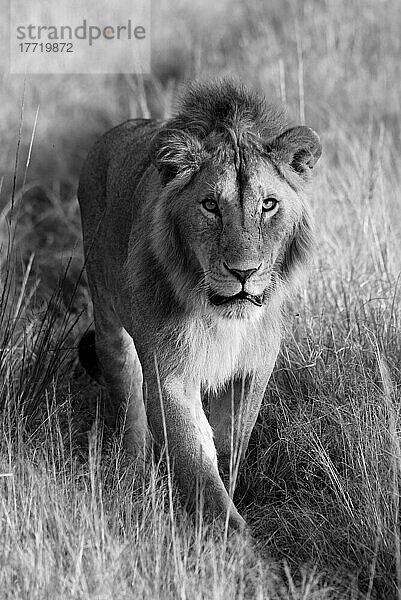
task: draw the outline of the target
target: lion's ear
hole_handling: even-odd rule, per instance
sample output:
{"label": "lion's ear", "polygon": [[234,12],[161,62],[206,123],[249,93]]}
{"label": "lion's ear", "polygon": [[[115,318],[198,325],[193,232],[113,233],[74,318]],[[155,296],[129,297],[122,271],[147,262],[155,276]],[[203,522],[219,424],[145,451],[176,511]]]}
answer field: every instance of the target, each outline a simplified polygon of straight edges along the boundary
{"label": "lion's ear", "polygon": [[316,163],[321,155],[322,149],[320,139],[317,133],[311,128],[304,126],[298,126],[287,130],[276,138],[269,145],[269,151],[274,162],[284,163],[288,164],[298,173],[304,175],[309,173]]}
{"label": "lion's ear", "polygon": [[152,160],[159,172],[163,185],[165,185],[177,176],[183,176],[194,173],[199,170],[206,157],[206,152],[201,143],[198,139],[184,131],[178,129],[168,128],[162,128],[152,141],[151,152]]}

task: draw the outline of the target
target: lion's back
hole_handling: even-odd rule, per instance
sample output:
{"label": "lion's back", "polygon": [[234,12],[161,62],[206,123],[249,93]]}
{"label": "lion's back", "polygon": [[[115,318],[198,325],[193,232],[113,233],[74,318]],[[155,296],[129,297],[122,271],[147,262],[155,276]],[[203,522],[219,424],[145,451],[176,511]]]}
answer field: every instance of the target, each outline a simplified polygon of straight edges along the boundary
{"label": "lion's back", "polygon": [[[116,126],[101,137],[89,153],[82,170],[80,178],[78,192],[81,214],[85,251],[89,263],[96,261],[101,269],[101,263],[120,267],[125,262],[132,222],[141,199],[141,195],[136,193],[138,185],[147,172],[152,170],[149,148],[154,133],[159,129],[160,125],[157,121],[144,119],[133,119]],[[102,260],[106,255],[108,260]]]}
{"label": "lion's back", "polygon": [[[106,132],[95,144],[89,153],[83,167],[80,178],[78,190],[78,198],[83,209],[93,202],[104,209],[109,199],[118,196],[122,199],[134,189],[150,163],[149,146],[154,132],[158,130],[160,125],[157,121],[146,119],[132,119],[122,123]],[[101,196],[94,198],[94,188],[98,192],[102,192]]]}

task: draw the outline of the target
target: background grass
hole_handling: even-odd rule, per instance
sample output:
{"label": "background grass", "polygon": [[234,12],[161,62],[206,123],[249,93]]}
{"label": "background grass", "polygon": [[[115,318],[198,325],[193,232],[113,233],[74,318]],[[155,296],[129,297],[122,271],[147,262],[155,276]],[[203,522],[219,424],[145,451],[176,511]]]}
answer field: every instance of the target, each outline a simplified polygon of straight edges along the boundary
{"label": "background grass", "polygon": [[[21,77],[2,75],[0,133],[1,137],[0,258],[0,596],[6,598],[335,598],[400,598],[401,586],[399,499],[401,467],[400,432],[400,296],[399,292],[401,215],[400,184],[401,6],[398,0],[302,0],[194,2],[158,0],[153,3],[152,76],[143,80],[128,76]],[[132,116],[168,117],[178,84],[187,77],[232,74],[285,101],[296,120],[312,125],[321,135],[324,147],[311,200],[317,224],[318,245],[310,277],[288,309],[286,338],[251,443],[237,493],[237,502],[252,526],[253,540],[225,537],[189,520],[174,498],[172,511],[168,478],[161,465],[153,465],[144,484],[126,464],[118,434],[101,428],[107,409],[102,392],[78,369],[75,350],[77,339],[92,321],[82,266],[79,213],[75,194],[79,168],[90,145],[106,129]]]}

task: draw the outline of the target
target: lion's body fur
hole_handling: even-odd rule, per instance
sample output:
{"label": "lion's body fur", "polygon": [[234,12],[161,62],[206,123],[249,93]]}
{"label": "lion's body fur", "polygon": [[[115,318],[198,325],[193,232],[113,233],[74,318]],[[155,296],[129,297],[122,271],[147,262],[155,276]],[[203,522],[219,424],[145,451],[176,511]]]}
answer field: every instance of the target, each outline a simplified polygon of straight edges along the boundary
{"label": "lion's body fur", "polygon": [[[285,111],[267,103],[262,97],[230,81],[190,86],[176,116],[165,124],[150,120],[128,121],[105,135],[90,154],[82,175],[79,190],[88,273],[94,307],[96,342],[109,391],[120,402],[129,401],[133,407],[133,430],[143,430],[146,419],[137,380],[141,370],[148,386],[148,395],[161,391],[167,399],[163,418],[168,418],[167,429],[173,446],[177,438],[177,455],[197,456],[199,443],[214,466],[217,458],[210,449],[211,430],[204,417],[200,418],[200,389],[223,394],[229,380],[253,378],[248,394],[259,405],[279,348],[281,332],[281,305],[295,271],[305,264],[310,254],[312,233],[304,189],[306,168],[319,153],[316,140],[307,128],[286,129],[289,123]],[[258,260],[263,268],[246,285],[255,298],[263,298],[263,307],[257,310],[246,301],[218,309],[210,305],[210,291],[228,297],[237,293],[238,281],[222,269],[221,260],[246,268]],[[274,220],[255,221],[261,206],[257,196],[265,186],[268,192],[283,198],[282,208]],[[223,229],[199,204],[206,192],[225,199],[227,214]],[[211,466],[205,468],[215,490],[211,504],[232,508],[233,519],[239,520]],[[160,442],[160,399],[148,397],[148,418]],[[257,412],[252,406],[245,438],[249,437]],[[224,453],[228,442],[221,443],[215,438],[218,452]],[[303,141],[303,145],[294,149],[294,131]],[[183,478],[187,468],[184,457],[179,477],[184,488]],[[182,395],[183,388],[193,395],[192,401]],[[194,463],[202,471],[203,460],[197,457]],[[184,450],[191,438],[190,450]],[[216,422],[215,433],[222,427]]]}

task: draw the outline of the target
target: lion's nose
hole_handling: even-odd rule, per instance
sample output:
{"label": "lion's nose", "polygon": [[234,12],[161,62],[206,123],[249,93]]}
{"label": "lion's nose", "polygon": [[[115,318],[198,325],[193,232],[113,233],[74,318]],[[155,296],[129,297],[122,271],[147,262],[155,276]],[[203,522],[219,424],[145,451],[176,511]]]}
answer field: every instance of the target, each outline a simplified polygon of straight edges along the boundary
{"label": "lion's nose", "polygon": [[257,267],[248,269],[242,269],[234,268],[228,265],[224,261],[223,266],[231,273],[243,284],[256,272],[257,272],[261,265]]}

